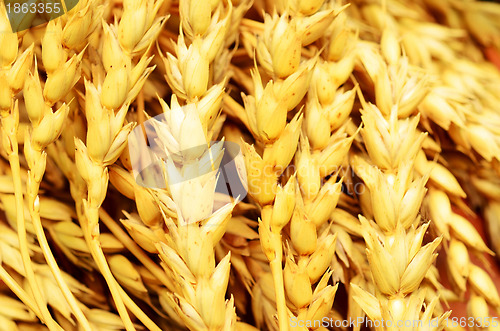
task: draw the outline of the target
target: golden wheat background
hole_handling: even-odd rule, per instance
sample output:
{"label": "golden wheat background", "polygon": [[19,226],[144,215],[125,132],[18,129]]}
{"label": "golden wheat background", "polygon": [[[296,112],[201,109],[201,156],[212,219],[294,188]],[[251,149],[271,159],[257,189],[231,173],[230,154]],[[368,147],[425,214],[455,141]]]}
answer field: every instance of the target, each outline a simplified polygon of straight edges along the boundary
{"label": "golden wheat background", "polygon": [[[467,0],[274,0],[80,0],[72,10],[48,23],[15,33],[16,27],[36,25],[34,14],[13,20],[6,5],[0,2],[0,104],[1,126],[0,171],[0,330],[298,330],[383,330],[499,330],[500,297],[492,277],[500,244],[500,4]],[[235,168],[249,195],[233,200],[215,191],[225,150],[223,142],[232,143],[242,151]],[[161,157],[141,147],[142,134],[166,156]],[[136,170],[155,164],[139,178]],[[467,307],[454,313],[457,302]]]}

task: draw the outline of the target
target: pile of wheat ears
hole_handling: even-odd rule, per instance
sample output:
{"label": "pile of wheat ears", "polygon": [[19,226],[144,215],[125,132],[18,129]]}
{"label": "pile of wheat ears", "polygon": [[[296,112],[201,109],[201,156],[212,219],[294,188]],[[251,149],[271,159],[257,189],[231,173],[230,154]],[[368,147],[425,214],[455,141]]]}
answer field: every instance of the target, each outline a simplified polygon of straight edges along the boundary
{"label": "pile of wheat ears", "polygon": [[[0,6],[0,104],[1,126],[0,171],[0,330],[317,330],[436,330],[496,330],[500,299],[486,255],[500,254],[500,45],[500,4],[461,0],[276,0],[80,0],[72,10],[48,23],[15,33],[2,2]],[[149,122],[158,132],[155,144],[172,155],[156,159],[163,187],[148,186],[139,180],[133,166],[147,159],[147,151],[136,146],[130,133]],[[238,145],[242,155],[239,167],[248,196],[225,199],[215,192],[225,141]],[[452,302],[467,302],[466,314],[453,320]],[[484,222],[489,241],[469,221],[478,214]],[[220,140],[209,149],[195,148]],[[347,323],[354,320],[385,323]]]}

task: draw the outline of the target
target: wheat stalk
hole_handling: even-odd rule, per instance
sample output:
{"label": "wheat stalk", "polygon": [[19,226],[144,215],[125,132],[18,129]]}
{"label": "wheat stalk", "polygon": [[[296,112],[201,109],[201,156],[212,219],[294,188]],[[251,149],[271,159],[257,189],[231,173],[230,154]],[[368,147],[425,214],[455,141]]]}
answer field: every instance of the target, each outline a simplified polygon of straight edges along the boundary
{"label": "wheat stalk", "polygon": [[1,95],[0,110],[2,118],[2,136],[3,144],[8,156],[12,171],[16,201],[17,211],[17,224],[18,234],[23,263],[27,278],[34,295],[35,300],[41,313],[40,318],[53,328],[60,328],[52,318],[43,300],[43,296],[38,287],[29,254],[26,235],[26,228],[24,222],[24,207],[18,150],[17,131],[19,120],[19,112],[18,103],[13,96],[24,87],[24,75],[30,68],[32,59],[33,45],[25,50],[18,59],[18,44],[17,35],[13,33],[7,20],[7,14],[2,6],[0,14],[2,38],[2,45],[7,51],[2,59],[2,68],[1,72],[2,80],[9,83],[3,85]]}

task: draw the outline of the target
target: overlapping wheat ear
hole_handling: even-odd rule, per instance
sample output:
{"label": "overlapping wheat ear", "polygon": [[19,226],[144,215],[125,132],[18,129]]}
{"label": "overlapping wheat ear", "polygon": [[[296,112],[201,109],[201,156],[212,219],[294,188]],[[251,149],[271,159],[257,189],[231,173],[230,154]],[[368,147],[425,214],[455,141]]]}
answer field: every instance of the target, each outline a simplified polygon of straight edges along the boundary
{"label": "overlapping wheat ear", "polygon": [[[60,99],[64,98],[80,78],[80,62],[83,56],[82,48],[85,43],[85,38],[95,29],[95,25],[88,21],[92,16],[88,11],[90,7],[81,2],[75,9],[76,14],[87,14],[87,21],[77,35],[68,36],[82,20],[69,19],[62,29],[60,20],[50,22],[46,29],[42,44],[42,54],[43,66],[47,74],[47,79],[43,92],[38,75],[38,69],[35,64],[34,75],[30,73],[24,89],[25,106],[29,117],[32,123],[33,131],[26,134],[24,149],[29,169],[27,186],[29,210],[38,240],[41,246],[46,260],[58,284],[77,319],[85,330],[90,330],[90,325],[64,280],[61,272],[50,249],[40,220],[38,190],[45,170],[46,158],[45,147],[58,138],[62,130],[68,111],[68,106],[64,103],[56,113],[52,113],[52,108]],[[68,54],[71,49],[76,51],[81,50],[80,54],[74,54],[68,61]]]}
{"label": "overlapping wheat ear", "polygon": [[[215,196],[216,170],[224,152],[220,150],[221,142],[209,148],[210,140],[216,140],[225,117],[219,115],[224,95],[224,85],[229,81],[225,77],[230,57],[229,46],[233,37],[228,33],[248,6],[245,2],[234,8],[231,2],[213,1],[206,5],[202,5],[196,1],[181,1],[179,5],[180,15],[180,35],[174,48],[175,54],[168,53],[164,60],[166,68],[166,79],[175,94],[169,106],[160,99],[166,122],[156,122],[156,132],[164,132],[159,137],[160,144],[169,152],[180,151],[181,160],[169,159],[164,170],[169,187],[168,193],[173,201],[174,219],[160,208],[169,232],[156,246],[166,271],[174,277],[175,291],[166,293],[163,297],[172,312],[190,329],[230,330],[236,328],[236,317],[233,298],[226,302],[225,298],[230,269],[230,253],[216,265],[214,249],[224,234],[235,203],[228,203],[212,214]],[[198,169],[200,177],[177,183],[176,178],[187,173],[189,168]],[[160,202],[163,192],[156,192]],[[193,201],[199,208],[192,208]],[[200,149],[204,145],[208,147]]]}
{"label": "overlapping wheat ear", "polygon": [[[126,306],[150,329],[160,330],[137,306],[120,286],[113,276],[99,243],[99,209],[105,197],[108,183],[108,173],[107,166],[114,163],[125,147],[127,136],[135,124],[131,123],[124,126],[124,121],[129,105],[139,92],[148,76],[154,68],[146,68],[151,60],[144,51],[151,45],[165,21],[165,17],[155,17],[162,2],[144,1],[125,1],[122,16],[117,26],[103,22],[102,54],[101,63],[97,63],[92,72],[93,82],[85,80],[86,99],[85,110],[88,127],[86,145],[79,139],[75,137],[75,162],[79,173],[88,186],[88,197],[82,200],[79,196],[76,201],[79,220],[92,256],[106,280],[121,317],[127,330],[135,329],[126,310]],[[134,17],[139,11],[142,25],[133,27],[136,23]],[[144,54],[136,65],[133,61],[133,57],[138,54]]]}
{"label": "overlapping wheat ear", "polygon": [[[467,157],[448,158],[452,172],[463,184],[464,189],[474,205],[481,207],[491,238],[497,233],[498,223],[496,214],[497,210],[496,178],[498,174],[498,161],[500,156],[498,131],[495,127],[499,120],[498,113],[493,110],[500,99],[493,86],[500,80],[500,75],[493,65],[487,62],[480,63],[481,51],[475,41],[481,46],[486,57],[490,57],[494,64],[495,58],[491,56],[493,50],[499,46],[498,34],[500,27],[491,20],[499,14],[498,8],[487,3],[473,3],[462,6],[455,4],[451,5],[447,14],[449,26],[466,28],[472,38],[466,40],[467,60],[458,62],[453,68],[458,75],[451,74],[449,78],[444,80],[444,85],[451,87],[449,92],[459,96],[466,96],[474,101],[458,109],[464,109],[465,127],[453,123],[450,127],[450,137],[468,153]],[[450,210],[450,200],[457,204],[454,196],[447,191],[448,198],[436,189],[429,197],[428,211],[441,221],[443,233],[450,235],[447,269],[454,291],[462,297],[467,288],[474,293],[468,305],[468,316],[476,318],[489,318],[489,306],[498,312],[499,308],[499,294],[490,276],[469,260],[469,251],[492,253],[485,244],[477,231],[465,222],[464,218]],[[474,151],[484,158],[477,173],[472,173],[470,166],[474,155]],[[460,76],[466,72],[471,76],[471,80],[465,80]],[[498,254],[495,241],[491,240],[492,248]],[[471,23],[480,16],[482,21],[477,24]],[[456,21],[457,17],[463,18],[462,22]],[[451,78],[458,79],[453,85]],[[468,183],[472,177],[472,186]],[[480,83],[484,88],[477,88]],[[469,105],[476,104],[475,108]]]}
{"label": "overlapping wheat ear", "polygon": [[[414,178],[414,161],[426,135],[417,130],[419,117],[412,117],[402,120],[397,120],[401,110],[403,118],[408,109],[414,109],[424,97],[423,93],[415,97],[415,91],[410,87],[413,82],[407,59],[401,56],[400,46],[394,35],[390,35],[390,24],[383,33],[381,38],[387,38],[381,45],[381,50],[369,47],[361,50],[370,54],[369,59],[364,53],[360,54],[365,68],[373,83],[376,104],[371,104],[361,99],[362,137],[367,156],[355,155],[351,160],[354,170],[366,185],[369,193],[360,197],[363,214],[359,216],[363,229],[363,234],[366,244],[366,253],[375,287],[373,295],[351,282],[351,294],[368,316],[373,320],[388,319],[392,321],[412,319],[422,319],[429,322],[434,316],[434,308],[439,301],[437,296],[429,303],[423,314],[419,314],[425,297],[425,290],[419,288],[436,256],[435,251],[441,241],[440,237],[421,248],[423,236],[429,225],[420,225],[419,211],[424,195],[428,174]],[[440,324],[451,313],[440,316]],[[399,73],[396,79],[390,76],[392,72]]]}
{"label": "overlapping wheat ear", "polygon": [[[491,92],[490,81],[498,81],[498,72],[489,64],[479,65],[469,60],[481,58],[477,46],[469,41],[465,43],[454,43],[453,39],[463,35],[463,32],[453,30],[434,24],[413,22],[399,26],[405,34],[402,45],[407,49],[410,61],[425,65],[430,71],[439,75],[439,79],[434,79],[429,93],[418,108],[423,115],[430,118],[440,126],[448,131],[452,140],[472,157],[473,149],[486,160],[495,164],[495,158],[499,157],[497,132],[490,125],[480,126],[475,123],[485,123],[484,115],[488,116],[490,123],[496,123],[498,116],[489,110],[497,96]],[[465,218],[452,212],[450,200],[464,208],[458,197],[465,197],[465,193],[449,170],[440,164],[434,165],[426,160],[423,152],[419,152],[416,161],[416,169],[421,174],[429,173],[432,189],[427,199],[426,208],[433,224],[449,243],[449,249],[446,260],[449,277],[457,294],[463,296],[468,282],[475,293],[490,293],[483,297],[494,309],[498,308],[498,294],[488,274],[480,272],[477,267],[470,263],[465,244],[474,251],[492,253],[482,240],[479,234]],[[493,13],[488,5],[477,3],[470,7],[472,16],[481,12],[487,22]],[[484,38],[480,41],[484,47],[492,46],[495,39],[491,34],[494,24],[489,31],[482,29]],[[468,162],[466,158],[461,158],[459,163],[449,163],[449,169],[459,174]],[[411,37],[424,39],[428,37],[419,50],[414,49],[413,44],[408,37],[408,29],[412,32]],[[444,60],[440,66],[430,66],[431,54]],[[445,11],[451,26],[456,27],[459,22],[449,16],[453,14],[453,10]],[[439,47],[433,46],[428,42],[433,39],[448,40],[448,44],[441,42]],[[437,152],[441,151],[440,145],[427,143],[426,148]],[[466,72],[474,78],[465,81],[459,73]],[[477,201],[477,192],[472,191],[467,195]],[[454,63],[453,70],[446,70],[446,63]],[[477,281],[483,281],[483,286],[478,290]],[[474,270],[474,277],[469,278],[469,270]],[[465,19],[466,24],[470,26],[470,20]],[[450,162],[459,160],[451,158]],[[477,298],[478,305],[483,308]],[[477,37],[472,30],[472,36]],[[478,84],[484,87],[478,89]],[[462,177],[464,183],[468,180]],[[462,54],[467,55],[465,60]],[[481,182],[476,181],[480,187]]]}
{"label": "overlapping wheat ear", "polygon": [[291,218],[289,233],[291,245],[288,251],[284,273],[284,281],[286,295],[295,308],[296,319],[303,321],[318,321],[327,316],[332,318],[331,311],[337,286],[327,285],[334,270],[327,270],[332,264],[338,231],[331,231],[330,218],[340,198],[343,178],[337,179],[341,167],[347,161],[346,157],[357,132],[351,137],[347,137],[349,115],[352,109],[355,95],[355,89],[345,92],[338,87],[345,84],[352,72],[356,55],[352,47],[356,42],[356,34],[345,27],[345,13],[340,13],[330,28],[332,39],[324,38],[326,50],[313,72],[305,106],[305,119],[303,123],[303,129],[295,159],[299,191],[296,198],[296,207]]}
{"label": "overlapping wheat ear", "polygon": [[[30,73],[25,85],[24,94],[26,109],[32,124],[33,132],[27,132],[24,143],[24,152],[29,168],[27,186],[28,203],[31,219],[48,265],[56,279],[77,319],[85,330],[90,330],[90,326],[73,295],[64,281],[60,270],[48,244],[40,218],[38,190],[46,167],[46,158],[45,147],[57,139],[61,133],[68,111],[68,107],[65,103],[53,114],[52,107],[58,100],[69,92],[80,77],[78,62],[82,60],[83,52],[76,54],[67,62],[62,45],[62,29],[59,22],[53,20],[47,28],[43,48],[45,50],[43,58],[48,77],[45,86],[45,93],[43,93],[39,78],[37,65],[35,64],[34,75]],[[59,87],[60,95],[55,95],[50,92],[56,89],[53,85],[55,81],[62,82],[63,85]],[[51,48],[54,43],[62,46],[49,55],[46,48]]]}
{"label": "overlapping wheat ear", "polygon": [[[244,149],[249,185],[249,193],[262,208],[259,229],[262,247],[270,263],[275,292],[279,329],[288,329],[289,312],[287,312],[282,262],[283,256],[281,231],[289,222],[295,207],[296,183],[295,175],[291,176],[282,189],[278,182],[278,178],[290,164],[297,147],[302,120],[302,116],[299,111],[287,125],[287,113],[295,108],[307,93],[317,56],[301,62],[302,46],[312,43],[321,36],[320,31],[330,25],[334,17],[341,9],[329,8],[315,13],[321,4],[316,9],[304,16],[308,9],[296,7],[291,19],[287,11],[280,15],[266,16],[263,24],[246,21],[247,26],[260,30],[262,34],[256,37],[248,32],[244,32],[244,43],[250,51],[255,47],[258,63],[272,80],[264,84],[258,68],[252,69],[253,87],[249,87],[251,95],[243,96],[246,114],[235,106],[230,110],[244,122],[257,140],[257,149],[245,143]],[[262,150],[262,157],[256,150]],[[270,316],[269,311],[263,314]],[[263,313],[255,312],[258,316]]]}

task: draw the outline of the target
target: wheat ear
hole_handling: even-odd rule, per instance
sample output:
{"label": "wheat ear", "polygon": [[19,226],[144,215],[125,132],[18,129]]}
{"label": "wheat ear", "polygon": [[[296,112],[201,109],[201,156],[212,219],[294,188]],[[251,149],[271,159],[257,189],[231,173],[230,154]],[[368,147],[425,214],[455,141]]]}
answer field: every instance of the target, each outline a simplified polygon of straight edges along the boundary
{"label": "wheat ear", "polygon": [[[279,327],[281,331],[288,329],[288,313],[286,305],[282,265],[283,255],[281,230],[290,220],[295,204],[295,176],[291,177],[283,190],[278,185],[278,178],[289,164],[296,149],[302,117],[299,113],[287,124],[287,112],[293,110],[302,100],[308,89],[311,76],[317,57],[301,62],[302,45],[307,45],[318,39],[321,35],[320,31],[329,26],[338,12],[334,8],[324,10],[310,16],[304,16],[306,9],[299,6],[291,8],[297,10],[291,17],[286,10],[280,15],[265,15],[264,24],[254,23],[246,20],[246,24],[259,27],[261,34],[254,38],[250,33],[245,34],[244,43],[256,48],[257,59],[265,72],[274,79],[263,85],[258,68],[252,71],[253,83],[253,95],[243,96],[248,126],[263,151],[262,158],[254,148],[247,145],[244,150],[245,158],[249,175],[249,192],[262,208],[262,220],[258,226],[263,249],[269,260],[274,282]],[[278,199],[278,194],[284,196]]]}
{"label": "wheat ear", "polygon": [[[37,70],[37,66],[35,63],[35,75],[30,74],[25,85],[24,94],[27,111],[31,121],[33,130],[31,134],[27,134],[24,147],[29,169],[27,186],[28,202],[30,214],[35,231],[46,260],[60,288],[77,319],[85,330],[90,330],[90,325],[64,280],[46,239],[39,213],[39,201],[38,194],[39,186],[45,171],[46,155],[44,148],[58,138],[68,112],[67,106],[63,105],[56,113],[52,113],[51,107],[57,100],[49,99],[45,100],[40,83]],[[81,60],[83,53],[74,56],[67,63],[64,54],[58,54],[57,50],[63,53],[62,49],[52,50],[52,58],[48,59],[47,50],[45,50],[44,58],[50,82],[54,81],[65,81],[64,85],[59,87],[62,97],[69,91],[80,77],[77,62]],[[59,23],[52,21],[47,28],[47,35],[44,39],[43,48],[51,47],[54,43],[61,44],[62,30]],[[56,70],[50,70],[49,61],[54,61],[54,57],[61,60],[63,63],[60,69],[59,64],[55,65]],[[55,88],[47,83],[45,97],[51,94],[50,90]],[[64,79],[57,77],[64,75]],[[57,40],[49,40],[53,37]]]}
{"label": "wheat ear", "polygon": [[[18,39],[17,35],[11,32],[10,28],[8,29],[8,23],[3,15],[7,14],[2,10],[0,19],[1,25],[2,40],[1,43],[2,49],[6,49],[1,58],[2,64],[2,69],[0,75],[6,82],[10,70],[15,62],[18,52]],[[45,320],[46,312],[43,313],[38,307],[40,300],[32,301],[32,298],[22,289],[2,266],[0,268],[2,281],[9,286],[9,288],[21,298],[24,303],[34,311],[41,320]],[[11,89],[10,84],[4,84],[2,87],[1,108],[3,116],[8,116],[11,111],[13,99],[13,92]],[[19,234],[19,240],[26,237],[26,233],[23,226],[18,228]],[[26,261],[23,257],[23,264]],[[32,263],[28,261],[27,263]]]}
{"label": "wheat ear", "polygon": [[[413,101],[399,97],[403,93],[412,93],[399,85],[406,83],[405,76],[399,76],[400,80],[391,79],[389,72],[405,71],[407,62],[401,57],[397,40],[388,44],[394,49],[386,50],[382,48],[383,54],[374,52],[376,61],[365,64],[367,71],[374,82],[376,95],[376,105],[368,104],[362,99],[363,108],[361,112],[364,126],[361,133],[373,166],[358,156],[352,160],[355,170],[365,182],[370,193],[371,204],[365,202],[363,211],[367,217],[373,218],[377,224],[368,222],[365,217],[359,216],[364,229],[364,236],[367,248],[366,252],[375,285],[377,289],[375,296],[362,291],[356,284],[350,284],[356,300],[371,319],[390,318],[395,321],[416,318],[432,319],[434,307],[438,304],[438,297],[431,301],[424,314],[420,317],[419,301],[423,299],[423,289],[417,289],[437,256],[434,252],[443,238],[438,238],[423,247],[421,239],[429,225],[418,225],[420,219],[418,215],[425,192],[426,177],[418,177],[412,180],[414,169],[414,159],[419,151],[425,135],[417,131],[418,117],[401,120],[397,119],[400,108],[405,109],[404,100],[418,104],[420,100]],[[367,303],[373,300],[378,301],[377,309],[368,309]],[[440,324],[451,313],[448,312],[439,317]],[[389,272],[385,272],[386,268],[391,268]],[[389,87],[384,89],[377,85]],[[388,66],[382,57],[389,62]]]}
{"label": "wheat ear", "polygon": [[20,247],[27,278],[34,295],[34,298],[42,314],[41,318],[47,325],[56,329],[60,328],[52,318],[44,302],[43,297],[38,287],[28,251],[26,233],[26,227],[24,221],[24,204],[18,150],[17,132],[19,121],[19,114],[18,101],[14,99],[14,95],[23,88],[25,75],[31,67],[33,50],[33,45],[24,51],[18,59],[18,42],[17,35],[13,34],[7,19],[6,10],[2,7],[0,14],[0,29],[5,36],[2,37],[2,42],[8,51],[2,59],[3,63],[2,68],[9,68],[0,70],[0,75],[7,84],[3,84],[2,89],[0,105],[0,110],[2,118],[2,136],[3,144],[6,149],[11,167],[14,184],[17,212],[17,224]]}
{"label": "wheat ear", "polygon": [[[170,107],[160,99],[166,120],[164,124],[155,125],[157,132],[167,132],[160,140],[163,147],[169,154],[180,153],[167,162],[165,177],[170,184],[169,193],[174,203],[170,208],[177,209],[176,215],[164,216],[169,233],[165,244],[156,245],[166,268],[176,276],[186,274],[194,281],[193,286],[181,279],[176,282],[196,293],[193,297],[182,291],[176,291],[165,297],[171,309],[178,313],[189,329],[234,330],[236,321],[233,297],[228,302],[224,298],[229,277],[231,255],[227,254],[216,266],[214,249],[224,234],[235,203],[228,203],[213,213],[215,184],[217,180],[216,171],[222,158],[221,143],[210,146],[210,141],[217,138],[225,116],[218,116],[225,95],[224,87],[228,80],[225,76],[231,54],[228,47],[236,37],[231,32],[248,7],[248,3],[243,2],[235,8],[231,1],[216,1],[208,3],[197,1],[179,1],[181,31],[174,48],[175,54],[168,53],[164,60],[166,68],[166,79],[174,93]],[[190,169],[199,171],[199,177],[183,182],[178,181]],[[193,210],[187,202],[194,199],[201,204],[198,211]],[[165,201],[160,192],[156,192],[158,201]],[[162,214],[172,213],[169,209],[161,207]],[[210,313],[209,306],[215,306],[216,314]],[[175,124],[175,118],[183,121]],[[193,253],[200,251],[201,257]],[[201,154],[196,154],[195,150],[199,150]]]}
{"label": "wheat ear", "polygon": [[[223,235],[235,203],[229,203],[214,212],[213,197],[217,180],[216,172],[222,159],[222,142],[209,147],[207,139],[208,119],[214,116],[218,108],[205,101],[213,98],[208,94],[196,104],[189,103],[181,108],[174,94],[170,107],[160,99],[165,115],[165,121],[151,120],[157,132],[161,134],[157,142],[167,152],[164,168],[164,175],[177,212],[175,221],[160,209],[169,230],[166,239],[156,245],[157,249],[166,269],[174,276],[174,283],[177,290],[167,295],[166,300],[172,309],[178,313],[182,321],[192,330],[205,329],[233,329],[236,318],[232,299],[226,302],[225,297],[230,266],[228,254],[216,267],[215,260],[214,247]],[[200,204],[195,210],[191,206],[192,200]],[[215,306],[218,313],[214,315],[209,308]],[[206,117],[199,116],[207,113]]]}
{"label": "wheat ear", "polygon": [[[326,284],[333,272],[327,269],[331,264],[335,251],[337,233],[331,235],[327,223],[340,198],[343,178],[337,180],[338,170],[345,160],[354,137],[346,137],[344,122],[351,112],[355,94],[354,89],[345,94],[335,90],[346,81],[351,73],[354,63],[353,52],[344,46],[336,45],[334,47],[346,49],[346,54],[339,54],[329,42],[329,51],[326,55],[327,61],[320,60],[313,72],[312,83],[307,95],[303,127],[306,134],[301,136],[295,162],[300,190],[297,194],[296,207],[290,222],[290,233],[291,247],[288,251],[284,275],[287,298],[293,303],[298,320],[307,321],[319,321],[330,313],[337,287]],[[336,18],[333,29],[338,29],[337,25],[342,24],[342,18]],[[331,177],[327,180],[323,179],[327,176]],[[321,309],[318,302],[322,302]],[[340,29],[339,34],[344,32]],[[337,70],[341,67],[346,69]],[[316,281],[318,285],[314,288]],[[333,39],[332,44],[337,40]]]}
{"label": "wheat ear", "polygon": [[[85,85],[87,94],[86,107],[86,112],[88,127],[86,147],[80,139],[75,139],[76,151],[75,160],[78,170],[88,187],[88,198],[82,201],[83,210],[78,210],[82,219],[81,225],[93,257],[103,274],[109,286],[121,317],[128,331],[135,329],[126,310],[124,300],[132,311],[149,327],[156,330],[160,330],[133,302],[117,283],[109,267],[98,240],[99,232],[99,209],[105,197],[108,181],[108,173],[107,166],[115,162],[125,147],[128,134],[133,127],[132,123],[122,126],[130,102],[137,96],[147,77],[154,68],[146,68],[151,59],[144,55],[136,66],[132,67],[132,57],[136,54],[143,53],[151,44],[149,37],[155,38],[165,21],[164,17],[154,19],[161,2],[145,1],[138,3],[127,0],[124,4],[124,12],[130,14],[138,10],[143,17],[141,29],[129,29],[132,25],[133,15],[124,15],[120,21],[118,29],[103,22],[104,34],[103,54],[101,72],[95,72],[96,84],[99,90],[91,83],[87,81]],[[99,74],[104,74],[104,81],[98,81]],[[115,116],[114,109],[120,110]]]}

